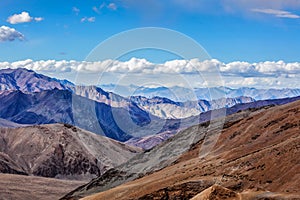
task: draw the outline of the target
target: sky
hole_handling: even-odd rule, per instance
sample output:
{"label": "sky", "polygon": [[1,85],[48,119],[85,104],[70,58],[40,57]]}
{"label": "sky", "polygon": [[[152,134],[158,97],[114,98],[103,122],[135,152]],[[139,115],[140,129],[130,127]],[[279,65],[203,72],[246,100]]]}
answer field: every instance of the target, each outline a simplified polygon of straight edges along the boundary
{"label": "sky", "polygon": [[[85,84],[94,84],[99,82],[99,74],[94,78],[90,78],[91,74],[99,73],[102,78],[101,83],[118,82],[129,84],[133,79],[137,85],[154,82],[164,85],[187,85],[195,87],[207,86],[207,79],[217,76],[218,83],[233,87],[243,86],[264,87],[298,87],[298,83],[300,71],[299,57],[300,53],[300,0],[165,0],[113,0],[109,1],[91,0],[68,0],[64,1],[52,0],[1,0],[0,5],[0,68],[26,67],[59,78],[66,78],[74,82]],[[115,35],[126,31],[144,27],[157,27],[175,31],[202,46],[207,56],[192,57],[179,55],[167,51],[146,49],[129,52],[118,57],[109,58],[115,65],[114,69],[104,71],[102,56],[93,63],[89,63],[89,56],[97,46]],[[104,51],[113,51],[125,45],[122,41],[119,45],[108,46]],[[173,41],[176,45],[188,51],[189,47],[178,41]],[[186,80],[182,82],[173,80],[175,75]],[[194,70],[187,68],[188,63],[194,63]],[[157,74],[166,74],[169,78],[159,78]],[[132,38],[125,43],[136,43]],[[212,73],[212,68],[218,70],[218,74]],[[140,76],[148,77],[147,79],[135,78]],[[80,71],[81,79],[77,78]]]}

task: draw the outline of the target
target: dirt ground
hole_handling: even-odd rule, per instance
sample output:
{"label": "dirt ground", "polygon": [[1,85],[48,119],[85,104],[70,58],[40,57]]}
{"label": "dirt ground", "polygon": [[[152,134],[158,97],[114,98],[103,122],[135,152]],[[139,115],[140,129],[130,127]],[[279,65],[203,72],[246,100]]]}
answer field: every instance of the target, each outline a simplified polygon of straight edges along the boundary
{"label": "dirt ground", "polygon": [[26,200],[24,199],[33,200],[37,200],[41,199],[46,200],[54,200],[58,199],[68,192],[87,182],[76,181],[62,180],[46,178],[38,177],[17,175],[7,174],[0,174],[0,200]]}

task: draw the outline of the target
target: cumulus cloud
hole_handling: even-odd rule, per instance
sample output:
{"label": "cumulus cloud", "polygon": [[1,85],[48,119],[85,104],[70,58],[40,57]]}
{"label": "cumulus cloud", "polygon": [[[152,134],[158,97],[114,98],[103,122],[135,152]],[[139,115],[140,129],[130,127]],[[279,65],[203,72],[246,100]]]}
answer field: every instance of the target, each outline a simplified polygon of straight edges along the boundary
{"label": "cumulus cloud", "polygon": [[296,19],[300,18],[300,16],[287,11],[282,10],[268,9],[252,9],[253,12],[261,13],[275,16],[276,17],[283,18],[287,18]]}
{"label": "cumulus cloud", "polygon": [[9,63],[1,64],[2,68],[4,65],[8,68],[21,68],[19,67],[40,71],[51,71],[55,72],[66,71],[91,72],[127,73],[152,74],[185,74],[212,73],[218,72],[225,76],[236,76],[248,78],[255,77],[276,77],[285,75],[291,77],[300,74],[300,62],[288,63],[281,61],[268,61],[256,63],[251,63],[238,61],[229,63],[224,63],[217,60],[216,59],[201,61],[197,59],[185,60],[173,60],[160,64],[156,64],[143,59],[132,58],[128,61],[123,62],[116,60],[108,60],[95,62],[81,61],[68,61],[64,60],[60,61],[52,60],[46,60],[36,61],[28,60]]}
{"label": "cumulus cloud", "polygon": [[94,17],[83,17],[81,20],[81,22],[95,22],[96,18]]}
{"label": "cumulus cloud", "polygon": [[279,76],[283,74],[300,74],[300,63],[296,62],[292,63],[286,63],[283,61],[276,61],[278,62],[270,61],[266,61],[264,62],[255,63],[239,62],[235,62],[229,63],[220,68],[220,71],[224,74],[231,74],[235,75],[237,74],[241,76],[245,77],[254,76],[252,77],[265,76]]}
{"label": "cumulus cloud", "polygon": [[29,13],[24,11],[23,12],[19,14],[15,14],[11,16],[8,17],[7,22],[10,22],[8,23],[12,24],[27,23],[32,21],[36,21],[38,22],[43,20],[43,18],[41,17],[34,17],[36,18],[31,17]]}
{"label": "cumulus cloud", "polygon": [[[143,59],[133,58],[124,62],[116,60],[107,60],[95,62],[70,60],[72,61],[60,60],[61,61],[52,60],[46,60],[34,61],[29,59],[15,62],[0,62],[0,69],[11,68],[25,68],[60,78],[67,77],[74,81],[71,76],[78,73],[86,77],[85,84],[93,84],[98,80],[98,76],[104,72],[110,77],[109,80],[114,80],[113,77],[117,79],[122,76],[135,77],[139,77],[140,81],[143,81],[143,77],[147,78],[151,78],[155,80],[177,85],[181,83],[179,79],[173,77],[185,77],[196,87],[205,86],[212,86],[215,76],[222,77],[224,85],[231,87],[239,87],[243,86],[258,87],[293,87],[291,88],[299,87],[298,83],[300,76],[300,63],[296,62],[292,63],[287,63],[283,61],[268,61],[256,63],[251,63],[239,61],[228,63],[221,62],[215,59],[203,61],[197,59],[185,60],[174,60],[159,64],[153,63]],[[96,76],[95,80],[90,77],[91,74]],[[218,78],[216,85],[221,82]],[[134,78],[131,79],[134,81],[139,81]],[[201,77],[206,77],[202,81]]]}
{"label": "cumulus cloud", "polygon": [[17,39],[22,40],[24,40],[24,35],[21,33],[17,31],[13,28],[12,28],[5,26],[1,26],[0,29],[0,42],[11,41],[13,41]]}

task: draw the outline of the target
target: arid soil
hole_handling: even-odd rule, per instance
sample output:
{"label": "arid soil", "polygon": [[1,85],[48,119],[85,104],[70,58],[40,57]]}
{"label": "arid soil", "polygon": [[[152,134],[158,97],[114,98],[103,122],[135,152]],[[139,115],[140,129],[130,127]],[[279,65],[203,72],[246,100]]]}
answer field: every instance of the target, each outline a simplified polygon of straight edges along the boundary
{"label": "arid soil", "polygon": [[0,200],[36,200],[40,199],[45,200],[54,200],[58,199],[62,196],[69,190],[71,190],[85,183],[80,181],[72,181],[53,179],[39,177],[27,176],[8,174],[0,174]]}
{"label": "arid soil", "polygon": [[[257,110],[240,118],[225,123],[224,128],[214,147],[206,157],[199,157],[201,147],[215,139],[214,135],[214,131],[209,131],[205,137],[212,138],[207,140],[202,140],[192,145],[190,149],[179,158],[171,165],[161,170],[103,192],[83,198],[86,200],[133,199],[189,199],[194,197],[214,185],[218,184],[221,188],[213,189],[218,192],[225,192],[226,195],[232,195],[231,199],[239,198],[244,199],[300,199],[300,101],[290,104]],[[226,199],[221,197],[210,198],[208,193],[204,199]],[[229,117],[233,120],[235,115]]]}

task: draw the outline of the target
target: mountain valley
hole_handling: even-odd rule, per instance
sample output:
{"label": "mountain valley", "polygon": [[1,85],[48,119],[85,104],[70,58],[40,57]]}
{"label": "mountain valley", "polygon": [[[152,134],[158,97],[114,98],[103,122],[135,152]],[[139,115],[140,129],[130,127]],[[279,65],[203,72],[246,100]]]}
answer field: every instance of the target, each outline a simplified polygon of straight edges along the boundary
{"label": "mountain valley", "polygon": [[[0,175],[2,179],[0,183],[5,199],[12,195],[17,199],[24,197],[41,199],[45,194],[42,190],[46,187],[50,195],[45,199],[58,198],[73,200],[82,198],[91,200],[108,199],[224,199],[225,195],[229,199],[299,199],[299,177],[293,172],[299,172],[299,136],[299,97],[296,89],[283,92],[283,98],[277,98],[277,91],[271,91],[274,96],[270,97],[268,92],[248,89],[235,90],[227,88],[213,88],[214,93],[229,91],[233,98],[221,98],[210,100],[204,100],[208,97],[203,90],[204,99],[182,102],[156,96],[149,98],[138,95],[123,97],[95,86],[76,86],[69,81],[55,79],[24,69],[12,70],[0,70]],[[29,181],[22,191],[18,191],[12,184],[22,177]],[[263,100],[258,100],[252,97],[257,93],[261,93],[259,99],[270,98]],[[58,187],[62,184],[67,184],[64,189]],[[248,96],[235,96],[239,94],[251,94]],[[4,191],[5,184],[9,184]]]}

